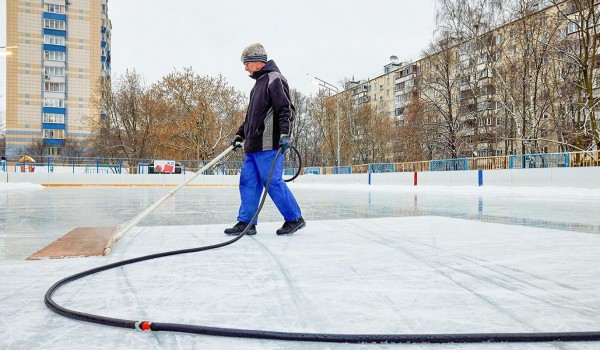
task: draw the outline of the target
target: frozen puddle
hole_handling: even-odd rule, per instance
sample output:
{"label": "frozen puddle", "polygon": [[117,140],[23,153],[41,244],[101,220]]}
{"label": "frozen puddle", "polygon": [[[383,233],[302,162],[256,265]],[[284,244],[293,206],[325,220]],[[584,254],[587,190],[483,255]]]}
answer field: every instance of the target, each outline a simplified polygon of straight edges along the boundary
{"label": "frozen puddle", "polygon": [[[432,216],[363,219],[308,221],[308,226],[293,236],[279,237],[274,234],[280,223],[260,223],[257,236],[243,238],[230,246],[211,251],[161,258],[103,272],[69,284],[57,291],[53,300],[66,308],[109,317],[223,327],[286,331],[336,333],[396,333],[400,334],[600,331],[600,276],[596,259],[600,250],[600,235]],[[5,260],[0,266],[0,323],[0,348],[7,349],[306,349],[438,349],[450,347],[456,349],[598,349],[600,343],[584,343],[419,345],[323,344],[242,339],[160,332],[143,332],[97,325],[64,318],[47,309],[43,301],[46,290],[59,279],[90,268],[142,255],[217,243],[230,239],[221,232],[227,225],[136,227],[115,244],[110,256],[36,261]]]}

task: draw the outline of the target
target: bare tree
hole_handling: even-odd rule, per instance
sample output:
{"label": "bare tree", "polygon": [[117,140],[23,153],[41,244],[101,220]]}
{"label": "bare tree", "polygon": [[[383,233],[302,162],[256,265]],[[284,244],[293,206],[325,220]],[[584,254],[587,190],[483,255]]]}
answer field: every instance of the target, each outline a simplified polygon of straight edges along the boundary
{"label": "bare tree", "polygon": [[66,136],[64,146],[63,144],[61,155],[65,157],[74,157],[72,158],[84,157],[87,153],[87,147],[85,146],[85,142],[79,141]]}
{"label": "bare tree", "polygon": [[152,88],[159,91],[166,104],[165,115],[160,120],[160,124],[158,128],[161,132],[158,147],[164,150],[163,154],[175,154],[185,159],[205,160],[210,158],[227,146],[243,120],[245,96],[228,85],[222,76],[213,78],[196,74],[188,67],[182,72],[173,72],[165,77]]}
{"label": "bare tree", "polygon": [[4,159],[6,156],[6,139],[5,134],[4,132],[0,132],[0,159]]}
{"label": "bare tree", "polygon": [[149,105],[142,102],[147,90],[140,75],[133,70],[128,70],[123,76],[119,77],[113,85],[110,80],[103,80],[94,99],[95,104],[101,112],[101,118],[90,118],[91,129],[90,146],[91,155],[116,158],[126,158],[130,161],[130,165],[135,165],[139,159],[146,158],[151,152],[150,144],[151,138],[151,132],[156,123],[148,111],[152,111],[154,106]]}
{"label": "bare tree", "polygon": [[6,130],[6,123],[5,114],[4,112],[0,112],[0,134],[4,135]]}
{"label": "bare tree", "polygon": [[409,162],[425,160],[428,156],[427,149],[427,145],[431,144],[432,140],[428,140],[428,135],[422,119],[424,115],[424,104],[420,99],[415,98],[405,107],[403,115],[403,123],[396,128],[397,134],[395,148],[395,161],[405,162]]}
{"label": "bare tree", "polygon": [[457,158],[464,148],[466,124],[459,119],[459,107],[458,102],[459,92],[457,88],[458,82],[461,77],[458,68],[458,62],[455,48],[457,40],[447,32],[441,34],[440,38],[435,40],[425,52],[425,57],[422,61],[422,69],[418,87],[424,106],[423,111],[425,116],[423,122],[428,134],[434,135],[430,139],[431,143],[426,146],[434,158]]}
{"label": "bare tree", "polygon": [[561,17],[565,19],[566,25],[566,36],[562,46],[557,46],[558,50],[563,58],[574,68],[576,75],[570,82],[575,86],[576,95],[572,102],[573,106],[571,116],[574,129],[571,142],[578,148],[589,149],[600,147],[600,137],[598,121],[595,116],[600,100],[595,96],[598,86],[597,58],[600,17],[600,12],[594,0],[577,0],[563,1],[553,0],[553,4]]}
{"label": "bare tree", "polygon": [[353,129],[351,142],[346,146],[347,150],[351,152],[350,158],[353,163],[364,164],[364,163],[385,162],[392,161],[393,152],[392,151],[394,135],[394,125],[393,121],[386,112],[373,109],[370,104],[359,106],[355,106],[350,114],[354,117],[351,126],[344,127],[344,130]]}
{"label": "bare tree", "polygon": [[310,114],[315,125],[317,138],[321,140],[320,149],[320,159],[314,159],[314,161],[320,161],[321,165],[335,165],[337,156],[337,133],[338,103],[335,98],[340,98],[339,94],[331,99],[325,90],[321,90],[312,99],[307,112]]}
{"label": "bare tree", "polygon": [[457,50],[459,79],[457,86],[459,93],[459,118],[464,125],[466,141],[460,155],[495,155],[496,139],[496,123],[490,122],[496,120],[497,102],[495,81],[496,65],[502,55],[503,38],[501,34],[491,31],[508,20],[508,14],[505,8],[507,1],[491,0],[461,0],[457,1],[443,0],[437,0],[436,19],[439,27],[459,43]]}
{"label": "bare tree", "polygon": [[29,156],[33,158],[37,161],[41,161],[41,158],[44,154],[44,144],[42,139],[33,139],[29,144],[22,148],[20,152],[19,151],[19,156]]}
{"label": "bare tree", "polygon": [[536,8],[532,8],[529,2],[519,1],[513,8],[514,15],[520,18],[512,25],[507,33],[506,54],[498,71],[498,85],[504,99],[505,129],[506,147],[512,152],[516,151],[515,143],[520,144],[520,153],[537,153],[547,150],[548,142],[543,141],[552,134],[551,130],[556,126],[550,121],[560,119],[564,115],[556,105],[564,102],[562,84],[556,79],[561,69],[561,63],[550,48],[557,43],[560,37],[560,21],[555,15],[546,11],[538,12]]}
{"label": "bare tree", "polygon": [[293,122],[292,135],[294,146],[300,151],[304,166],[315,166],[323,164],[321,160],[322,138],[322,134],[318,129],[318,125],[310,112],[314,109],[312,105],[316,99],[312,96],[306,96],[296,90],[292,90],[291,97],[296,110],[295,114],[295,118]]}

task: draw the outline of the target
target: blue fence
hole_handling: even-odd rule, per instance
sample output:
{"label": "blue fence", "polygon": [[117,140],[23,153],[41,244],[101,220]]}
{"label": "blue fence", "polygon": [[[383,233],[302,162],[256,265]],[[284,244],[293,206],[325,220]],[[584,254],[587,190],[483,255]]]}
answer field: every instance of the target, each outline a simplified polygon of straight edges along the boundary
{"label": "blue fence", "polygon": [[350,166],[339,166],[337,167],[333,167],[333,174],[351,174],[352,172],[352,167]]}
{"label": "blue fence", "polygon": [[458,159],[434,160],[430,160],[430,171],[448,171],[467,170],[469,169],[468,164],[468,158],[456,158]]}
{"label": "blue fence", "polygon": [[395,164],[393,163],[371,163],[373,164],[369,164],[369,172],[372,173],[384,173],[395,172]]}
{"label": "blue fence", "polygon": [[304,174],[320,175],[321,171],[321,168],[319,167],[308,167],[304,169]]}
{"label": "blue fence", "polygon": [[542,154],[535,154],[515,155],[511,155],[509,159],[509,168],[512,169],[539,168],[560,167],[569,167],[569,153],[544,153]]}
{"label": "blue fence", "polygon": [[[155,174],[162,173],[154,168],[153,160],[143,159],[135,159],[131,160],[103,158],[82,158],[48,157],[44,157],[28,158],[33,161],[25,162],[0,161],[0,171],[4,172],[8,171],[8,163],[15,172],[60,173],[124,174],[130,173],[147,174]],[[512,155],[504,158],[509,163],[504,165],[507,169],[518,169],[564,167],[570,167],[571,153],[542,153],[538,154]],[[472,170],[480,169],[477,162],[472,163],[473,169],[469,169],[469,158],[458,158],[454,159],[433,160],[429,161],[429,171],[449,171]],[[204,174],[209,175],[236,175],[240,174],[243,162],[239,161],[228,160],[219,162]],[[358,167],[355,172],[382,173],[387,173],[399,171],[406,171],[404,167],[395,163],[372,163],[362,167]],[[316,175],[327,174],[353,174],[353,166],[335,166],[333,167],[305,167],[303,173]],[[197,171],[211,161],[188,161],[176,161],[174,174],[184,174],[188,171],[193,172]],[[293,175],[297,168],[295,163],[287,161],[284,165],[284,175]],[[481,158],[471,158],[477,161]]]}
{"label": "blue fence", "polygon": [[294,176],[299,166],[296,161],[286,159],[285,161],[284,159],[284,166],[283,175],[286,176]]}

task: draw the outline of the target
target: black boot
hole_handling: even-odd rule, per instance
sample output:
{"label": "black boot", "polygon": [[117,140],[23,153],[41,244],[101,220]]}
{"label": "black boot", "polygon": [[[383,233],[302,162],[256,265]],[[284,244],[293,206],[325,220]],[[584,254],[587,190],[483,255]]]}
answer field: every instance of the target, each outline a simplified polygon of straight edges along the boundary
{"label": "black boot", "polygon": [[[248,223],[240,222],[239,222],[231,228],[225,229],[224,233],[230,235],[240,235],[248,225]],[[254,223],[249,229],[246,234],[249,235],[254,235],[257,233]]]}
{"label": "black boot", "polygon": [[306,223],[302,217],[301,217],[294,221],[285,221],[282,227],[276,231],[277,236],[278,235],[286,235],[291,234],[302,228],[306,226]]}

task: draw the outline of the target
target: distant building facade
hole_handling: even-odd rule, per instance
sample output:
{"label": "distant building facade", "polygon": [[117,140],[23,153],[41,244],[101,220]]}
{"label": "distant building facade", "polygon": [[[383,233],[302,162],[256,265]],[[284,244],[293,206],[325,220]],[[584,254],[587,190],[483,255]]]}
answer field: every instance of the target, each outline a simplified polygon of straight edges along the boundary
{"label": "distant building facade", "polygon": [[6,60],[6,154],[8,158],[21,155],[24,150],[34,144],[42,146],[43,155],[61,155],[66,141],[81,142],[89,135],[89,118],[100,118],[100,112],[94,105],[92,97],[101,79],[110,79],[111,37],[111,23],[108,17],[107,0],[9,0],[7,4],[7,46],[19,46]]}
{"label": "distant building facade", "polygon": [[[502,156],[511,154],[565,151],[564,145],[574,143],[574,136],[560,134],[568,119],[576,119],[574,115],[581,112],[576,100],[576,92],[564,90],[570,80],[579,78],[575,68],[564,63],[564,54],[558,50],[578,30],[575,26],[578,17],[575,8],[567,1],[559,3],[560,11],[551,0],[529,1],[527,11],[524,17],[480,34],[475,38],[448,38],[447,42],[439,41],[418,60],[413,62],[385,65],[383,74],[371,79],[347,82],[343,94],[350,98],[354,106],[369,106],[379,113],[383,113],[395,119],[397,127],[407,125],[406,108],[419,100],[419,116],[430,118],[424,122],[453,132],[452,137],[456,151],[454,155],[438,153],[437,158],[460,157]],[[439,135],[431,135],[432,151],[439,140]],[[600,87],[600,75],[594,77],[594,90]],[[538,44],[539,50],[528,52],[530,43]],[[518,101],[519,94],[527,96],[527,100]],[[594,106],[600,106],[598,99],[593,99]],[[520,79],[525,74],[529,80]],[[526,27],[522,21],[529,21]],[[552,33],[551,38],[545,32]]]}

